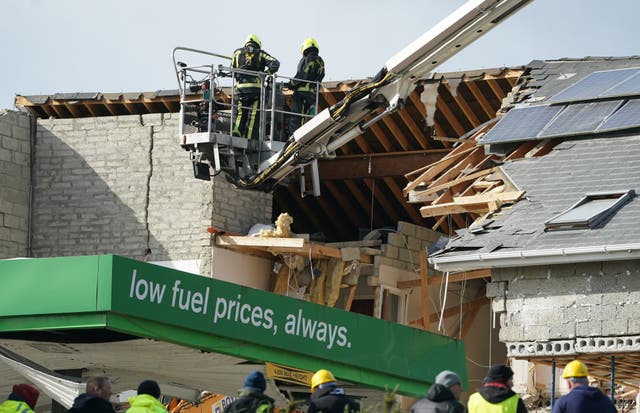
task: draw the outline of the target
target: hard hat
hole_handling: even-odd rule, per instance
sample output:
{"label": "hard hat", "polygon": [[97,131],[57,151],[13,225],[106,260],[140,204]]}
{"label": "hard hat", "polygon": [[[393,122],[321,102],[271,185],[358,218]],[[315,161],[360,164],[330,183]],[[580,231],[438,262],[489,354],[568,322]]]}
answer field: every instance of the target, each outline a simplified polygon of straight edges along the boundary
{"label": "hard hat", "polygon": [[582,362],[578,360],[573,360],[565,366],[563,373],[563,379],[571,378],[588,377],[588,369],[586,365]]}
{"label": "hard hat", "polygon": [[304,54],[305,51],[310,48],[313,47],[319,50],[319,47],[317,41],[313,38],[308,38],[304,40],[301,47],[301,52]]}
{"label": "hard hat", "polygon": [[335,378],[333,374],[329,371],[324,369],[320,369],[312,376],[311,383],[311,389],[312,391],[318,386],[326,383],[335,382]]}
{"label": "hard hat", "polygon": [[252,42],[256,44],[260,49],[261,47],[261,42],[257,35],[253,34],[249,34],[246,38],[244,42],[244,46],[245,45],[250,42]]}

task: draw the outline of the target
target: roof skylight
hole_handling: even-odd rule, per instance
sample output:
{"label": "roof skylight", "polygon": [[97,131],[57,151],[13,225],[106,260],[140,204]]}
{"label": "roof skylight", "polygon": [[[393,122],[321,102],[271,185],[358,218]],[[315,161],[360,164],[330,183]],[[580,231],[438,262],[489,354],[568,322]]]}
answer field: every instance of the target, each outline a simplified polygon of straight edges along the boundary
{"label": "roof skylight", "polygon": [[545,229],[550,231],[561,230],[586,229],[593,228],[604,222],[620,208],[636,195],[633,189],[625,191],[596,193],[587,194],[577,202],[569,208],[545,222]]}

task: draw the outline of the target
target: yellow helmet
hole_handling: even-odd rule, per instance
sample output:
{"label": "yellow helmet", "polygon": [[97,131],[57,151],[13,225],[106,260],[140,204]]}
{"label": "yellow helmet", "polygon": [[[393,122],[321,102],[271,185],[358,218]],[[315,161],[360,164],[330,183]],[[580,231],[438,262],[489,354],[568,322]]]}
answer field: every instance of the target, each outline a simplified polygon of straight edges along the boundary
{"label": "yellow helmet", "polygon": [[564,367],[563,374],[564,379],[570,378],[574,378],[587,377],[588,375],[588,369],[586,365],[582,362],[578,360],[573,360]]}
{"label": "yellow helmet", "polygon": [[246,38],[244,42],[244,46],[245,45],[250,42],[252,42],[256,44],[260,49],[261,47],[261,42],[257,35],[253,34],[249,34]]}
{"label": "yellow helmet", "polygon": [[333,374],[329,371],[324,369],[320,369],[312,376],[311,383],[311,389],[312,391],[319,385],[331,382],[335,382],[335,378]]}
{"label": "yellow helmet", "polygon": [[301,47],[301,52],[304,54],[305,51],[310,48],[313,47],[319,50],[319,47],[317,41],[313,38],[308,38],[304,40]]}

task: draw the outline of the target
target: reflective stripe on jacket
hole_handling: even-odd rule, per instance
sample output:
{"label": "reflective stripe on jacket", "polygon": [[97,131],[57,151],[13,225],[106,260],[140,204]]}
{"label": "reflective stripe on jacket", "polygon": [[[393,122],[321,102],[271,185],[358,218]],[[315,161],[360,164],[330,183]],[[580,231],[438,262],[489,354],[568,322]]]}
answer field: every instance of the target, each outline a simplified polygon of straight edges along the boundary
{"label": "reflective stripe on jacket", "polygon": [[11,400],[7,400],[0,404],[0,413],[35,413],[29,406],[26,402]]}
{"label": "reflective stripe on jacket", "polygon": [[315,93],[317,87],[316,83],[305,82],[302,80],[308,80],[312,82],[320,82],[323,80],[325,73],[325,68],[323,59],[317,54],[317,51],[309,51],[299,62],[295,79],[292,79],[290,83],[292,89],[298,92]]}
{"label": "reflective stripe on jacket", "polygon": [[470,396],[468,403],[468,413],[517,413],[519,395],[514,395],[506,399],[499,403],[494,404],[485,400],[480,393],[476,392]]}
{"label": "reflective stripe on jacket", "polygon": [[[258,72],[265,72],[269,74],[275,73],[279,69],[280,62],[266,52],[251,45],[249,45],[235,50],[232,56],[231,67]],[[239,90],[252,88],[260,90],[262,85],[262,81],[259,76],[238,73],[235,74],[236,82],[236,86]]]}

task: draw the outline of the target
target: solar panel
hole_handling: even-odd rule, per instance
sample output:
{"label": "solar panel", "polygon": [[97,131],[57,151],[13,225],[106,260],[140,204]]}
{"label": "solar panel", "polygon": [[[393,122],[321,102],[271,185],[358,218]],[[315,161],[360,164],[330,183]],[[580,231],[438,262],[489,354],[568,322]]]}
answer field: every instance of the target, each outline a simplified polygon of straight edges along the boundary
{"label": "solar panel", "polygon": [[636,94],[640,94],[640,87],[633,88],[634,82],[630,83],[631,89],[627,88],[622,83],[640,73],[640,68],[630,68],[628,69],[623,69],[594,72],[549,99],[549,103],[565,102],[594,99],[598,98],[620,96],[608,91],[617,91],[617,93],[624,91],[623,95]]}
{"label": "solar panel", "polygon": [[605,94],[608,96],[619,96],[636,95],[640,94],[640,68],[637,73],[631,77],[621,83],[606,91]]}
{"label": "solar panel", "polygon": [[589,132],[595,132],[597,128],[607,116],[611,114],[622,102],[622,99],[612,101],[603,101],[584,103],[579,103],[568,105],[539,135],[539,137],[547,137],[559,135],[568,135]]}
{"label": "solar panel", "polygon": [[629,101],[609,118],[598,128],[598,132],[603,131],[636,127],[640,127],[640,99],[634,99]]}
{"label": "solar panel", "polygon": [[480,144],[501,143],[535,139],[538,134],[547,124],[562,108],[562,106],[545,106],[534,106],[523,108],[515,108],[510,111],[485,135],[479,141]]}

